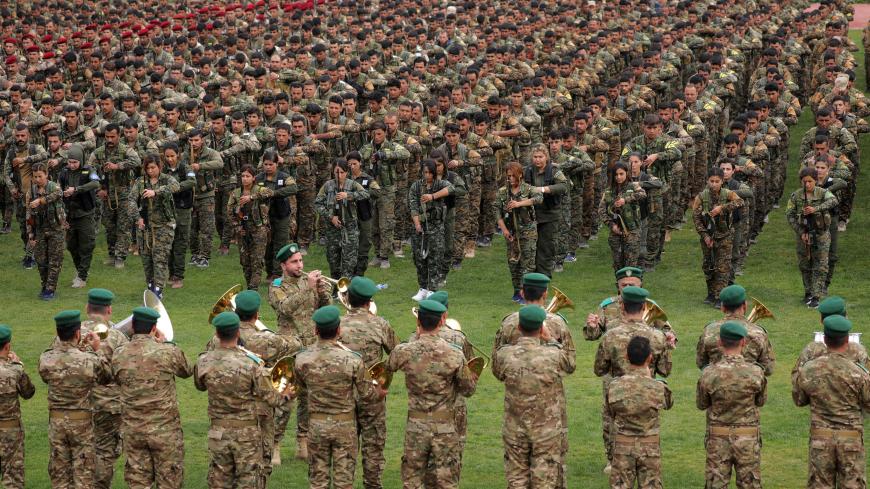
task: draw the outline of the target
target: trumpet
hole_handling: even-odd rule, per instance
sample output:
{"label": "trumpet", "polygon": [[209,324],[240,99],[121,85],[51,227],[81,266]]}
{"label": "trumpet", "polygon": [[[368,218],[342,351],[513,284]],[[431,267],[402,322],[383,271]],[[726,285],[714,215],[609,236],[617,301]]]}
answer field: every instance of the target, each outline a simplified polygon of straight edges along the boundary
{"label": "trumpet", "polygon": [[[491,363],[491,357],[470,341],[462,329],[461,324],[455,319],[449,318],[445,320],[444,326],[461,334],[470,347],[478,355],[465,362],[469,369],[479,377],[484,369]],[[418,307],[412,307],[412,314],[416,317],[418,317]]]}
{"label": "trumpet", "polygon": [[753,307],[746,319],[746,321],[753,323],[757,322],[759,320],[767,318],[775,319],[774,314],[762,303],[755,297],[750,297],[753,303]]}

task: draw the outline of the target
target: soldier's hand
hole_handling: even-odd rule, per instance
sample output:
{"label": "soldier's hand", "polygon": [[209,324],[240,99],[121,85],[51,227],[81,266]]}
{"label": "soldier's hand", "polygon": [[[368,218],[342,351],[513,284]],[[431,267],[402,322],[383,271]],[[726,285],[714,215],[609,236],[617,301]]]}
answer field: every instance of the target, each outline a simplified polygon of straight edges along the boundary
{"label": "soldier's hand", "polygon": [[623,198],[618,198],[614,203],[614,207],[618,208],[622,207],[625,203],[625,199]]}
{"label": "soldier's hand", "polygon": [[422,234],[423,232],[422,224],[418,222],[416,223],[415,224],[415,230],[417,234]]}
{"label": "soldier's hand", "polygon": [[805,206],[803,209],[803,215],[810,215],[815,213],[816,211],[817,210],[813,207],[811,206]]}
{"label": "soldier's hand", "polygon": [[388,391],[375,381],[373,381],[375,386],[374,388],[378,395],[380,399],[384,399],[387,395]]}
{"label": "soldier's hand", "polygon": [[106,200],[108,194],[106,190],[102,190],[102,189],[97,192],[98,199],[99,198],[102,200]]}
{"label": "soldier's hand", "polygon": [[36,245],[36,240],[31,238],[31,239],[28,240],[28,248],[32,250]]}
{"label": "soldier's hand", "polygon": [[244,195],[240,197],[240,205],[244,205],[248,204],[251,200],[251,196],[249,195]]}
{"label": "soldier's hand", "polygon": [[22,363],[20,359],[15,352],[11,351],[10,351],[8,355],[8,359],[12,362],[18,363]]}
{"label": "soldier's hand", "polygon": [[709,213],[712,217],[716,217],[722,213],[722,206],[720,205],[716,205]]}
{"label": "soldier's hand", "polygon": [[12,198],[14,199],[18,199],[21,195],[21,194],[18,189],[14,188],[12,188],[10,192]]}
{"label": "soldier's hand", "polygon": [[150,199],[154,197],[157,193],[152,189],[147,189],[143,191],[142,196],[142,197],[146,199]]}
{"label": "soldier's hand", "polygon": [[166,341],[166,339],[164,335],[159,329],[155,328],[153,334],[154,339],[159,343],[162,343]]}
{"label": "soldier's hand", "polygon": [[35,209],[41,206],[42,205],[41,202],[42,198],[39,198],[35,199],[29,203],[29,207],[32,209]]}
{"label": "soldier's hand", "polygon": [[802,233],[801,235],[801,239],[804,244],[809,244],[809,234],[807,233]]}
{"label": "soldier's hand", "polygon": [[331,223],[334,227],[338,228],[342,228],[342,223],[338,216],[332,216],[331,219]]}
{"label": "soldier's hand", "polygon": [[648,155],[646,159],[644,161],[642,166],[647,167],[651,165],[657,160],[658,156],[658,154],[651,154],[653,155]]}
{"label": "soldier's hand", "polygon": [[676,347],[677,340],[675,335],[672,331],[667,331],[666,333],[665,331],[666,342],[668,346],[672,349]]}
{"label": "soldier's hand", "polygon": [[115,171],[115,170],[119,169],[119,165],[115,163],[111,162],[107,162],[104,166],[104,169],[111,171]]}
{"label": "soldier's hand", "polygon": [[63,143],[61,147],[62,149],[67,150],[70,148],[72,143],[66,142],[68,143]]}
{"label": "soldier's hand", "polygon": [[713,239],[710,237],[709,236],[705,236],[704,239],[704,241],[706,245],[708,248],[712,248],[714,243]]}
{"label": "soldier's hand", "polygon": [[75,188],[73,187],[69,187],[63,192],[64,197],[68,197],[72,196],[75,191]]}
{"label": "soldier's hand", "polygon": [[600,325],[600,318],[597,314],[591,313],[590,312],[587,316],[586,323],[587,326],[596,328],[601,326]]}
{"label": "soldier's hand", "polygon": [[308,283],[309,287],[316,289],[319,282],[321,278],[321,273],[318,269],[308,273]]}
{"label": "soldier's hand", "polygon": [[548,342],[552,340],[553,339],[552,334],[549,328],[544,324],[541,329],[541,339],[546,342]]}
{"label": "soldier's hand", "polygon": [[348,196],[347,192],[340,192],[335,195],[335,199],[339,201],[344,200],[345,200],[349,197]]}
{"label": "soldier's hand", "polygon": [[201,166],[198,162],[195,162],[191,164],[191,169],[192,169],[196,172],[198,172],[199,171]]}
{"label": "soldier's hand", "polygon": [[98,351],[100,347],[100,340],[97,334],[93,332],[88,332],[84,339],[84,340],[94,351]]}
{"label": "soldier's hand", "polygon": [[431,194],[423,194],[421,197],[421,203],[428,203],[432,201],[433,201],[433,195]]}
{"label": "soldier's hand", "polygon": [[137,221],[137,228],[140,230],[144,230],[145,228],[144,219],[140,218]]}
{"label": "soldier's hand", "polygon": [[58,166],[60,162],[60,160],[56,158],[52,158],[54,159],[49,159],[47,162],[49,166],[53,168],[54,167]]}
{"label": "soldier's hand", "polygon": [[622,235],[622,233],[618,225],[617,224],[613,224],[611,227],[611,232],[616,235]]}
{"label": "soldier's hand", "polygon": [[22,165],[23,164],[25,159],[22,157],[15,157],[14,159],[13,157],[12,163],[13,167],[17,167]]}
{"label": "soldier's hand", "polygon": [[453,159],[448,162],[448,168],[451,169],[455,169],[460,166],[460,162],[457,160]]}

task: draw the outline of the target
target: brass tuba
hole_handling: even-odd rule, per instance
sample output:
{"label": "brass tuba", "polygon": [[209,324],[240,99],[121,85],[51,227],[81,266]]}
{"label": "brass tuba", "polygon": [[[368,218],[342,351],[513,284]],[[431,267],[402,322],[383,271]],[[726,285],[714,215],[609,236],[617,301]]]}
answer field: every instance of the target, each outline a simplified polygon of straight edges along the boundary
{"label": "brass tuba", "polygon": [[557,288],[552,286],[553,292],[553,297],[545,309],[547,313],[556,314],[560,310],[564,308],[574,309],[575,308],[574,304],[567,295]]}
{"label": "brass tuba", "polygon": [[[160,315],[155,328],[162,334],[166,341],[172,341],[174,337],[174,332],[172,323],[167,311],[161,300],[150,290],[146,289],[143,294],[143,306],[155,309]],[[133,317],[132,314],[120,322],[114,325],[114,329],[120,330],[129,337],[133,336],[132,321]],[[93,330],[101,339],[105,339],[108,335],[108,329],[107,324],[104,331],[100,324],[96,324]]]}
{"label": "brass tuba", "polygon": [[762,319],[768,318],[775,319],[774,314],[760,301],[757,298],[751,297],[752,303],[753,301],[753,306],[749,314],[745,320],[751,323],[754,323]]}
{"label": "brass tuba", "polygon": [[652,301],[647,299],[643,315],[643,321],[649,325],[652,325],[654,322],[659,321],[666,322],[668,319],[667,315],[663,309],[659,305]]}
{"label": "brass tuba", "polygon": [[[469,369],[479,377],[484,369],[490,364],[491,358],[482,350],[470,341],[467,336],[462,330],[461,324],[455,318],[449,318],[445,320],[445,327],[446,327],[461,334],[472,349],[477,355],[466,362]],[[412,313],[416,318],[418,315],[418,307],[412,307]]]}
{"label": "brass tuba", "polygon": [[[235,312],[236,309],[235,298],[242,290],[242,286],[240,284],[236,284],[224,293],[213,306],[208,319],[209,325],[214,318],[214,317],[223,312],[228,311]],[[255,326],[258,331],[264,331],[268,329],[266,325],[259,319],[256,319]]]}

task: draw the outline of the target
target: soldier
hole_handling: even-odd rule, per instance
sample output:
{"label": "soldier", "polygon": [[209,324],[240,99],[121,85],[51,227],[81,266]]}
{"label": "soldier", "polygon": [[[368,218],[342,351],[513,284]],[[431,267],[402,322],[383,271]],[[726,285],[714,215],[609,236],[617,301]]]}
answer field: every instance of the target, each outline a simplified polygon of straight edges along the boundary
{"label": "soldier", "polygon": [[435,487],[449,489],[458,487],[458,472],[454,466],[458,461],[459,436],[456,431],[454,409],[457,396],[469,397],[474,393],[478,378],[467,367],[462,353],[438,336],[438,330],[443,326],[446,307],[441,303],[431,300],[422,300],[419,304],[417,323],[418,340],[397,346],[389,356],[387,372],[403,371],[408,392],[408,411],[401,471],[404,488],[421,488],[428,474],[435,483]]}
{"label": "soldier", "polygon": [[746,300],[746,290],[741,286],[736,284],[724,288],[720,294],[721,309],[724,315],[723,319],[714,321],[705,326],[699,339],[696,350],[696,364],[699,369],[703,369],[718,362],[722,357],[722,352],[718,342],[719,328],[726,322],[736,322],[740,324],[747,330],[746,336],[746,346],[742,348],[741,355],[749,361],[762,367],[766,376],[772,375],[775,364],[775,356],[766,330],[757,324],[746,321],[745,316],[747,311]]}
{"label": "soldier", "polygon": [[191,258],[190,263],[200,268],[208,268],[212,249],[212,238],[215,231],[215,204],[216,172],[222,169],[224,165],[221,155],[215,150],[206,146],[203,134],[199,129],[194,129],[187,133],[187,140],[189,144],[189,150],[181,155],[181,163],[187,165],[195,174],[194,198],[190,238]]}
{"label": "soldier", "polygon": [[359,240],[356,266],[353,275],[358,276],[364,276],[369,260],[369,251],[371,247],[374,203],[380,196],[382,191],[376,179],[362,170],[362,159],[358,152],[352,150],[346,157],[350,170],[350,177],[369,192],[369,199],[356,202],[359,232]]}
{"label": "soldier", "polygon": [[[273,280],[269,288],[269,302],[277,314],[278,334],[295,337],[304,347],[315,342],[314,324],[311,319],[313,312],[320,307],[330,304],[332,285],[322,279],[320,271],[303,272],[303,256],[300,248],[295,242],[284,246],[275,256],[281,266],[283,276]],[[299,395],[297,415],[297,443],[296,458],[303,460],[308,460],[307,442],[308,424],[306,399],[304,392]],[[292,409],[291,405],[283,402],[276,411],[275,448],[279,449]]]}
{"label": "soldier", "polygon": [[520,294],[522,276],[535,271],[535,254],[537,246],[537,224],[534,206],[543,204],[543,194],[523,180],[523,170],[519,162],[511,161],[505,167],[505,179],[507,184],[499,189],[491,212],[495,215],[497,224],[507,242],[507,261],[513,287],[513,301],[519,303],[524,300]]}
{"label": "soldier", "polygon": [[168,142],[162,149],[162,171],[172,177],[178,182],[179,188],[173,195],[173,203],[175,211],[175,225],[171,247],[171,252],[168,260],[171,288],[175,289],[182,288],[185,270],[187,248],[190,240],[190,235],[192,210],[194,199],[194,188],[196,184],[195,172],[185,163],[179,161],[180,151],[176,143]]}
{"label": "soldier", "polygon": [[792,383],[792,396],[797,407],[811,405],[811,413],[808,488],[830,487],[855,488],[864,487],[866,464],[863,440],[863,413],[870,409],[870,375],[863,366],[852,361],[846,353],[852,322],[843,316],[833,315],[824,320],[824,340],[828,353],[803,365],[798,371]]}
{"label": "soldier", "polygon": [[[395,332],[387,320],[370,312],[370,304],[378,289],[373,281],[364,277],[354,277],[350,284],[346,301],[348,311],[341,320],[339,342],[361,355],[364,365],[370,367],[383,360],[383,354],[389,354],[399,342]],[[386,403],[382,399],[367,403],[358,403],[356,412],[362,457],[364,488],[369,489],[380,489],[382,485],[381,477],[386,463],[383,453],[387,435],[386,420]]]}
{"label": "soldier", "polygon": [[29,247],[33,250],[34,257],[38,266],[42,286],[40,298],[47,301],[54,299],[58,280],[63,262],[66,221],[65,212],[62,205],[62,191],[58,184],[48,180],[48,168],[44,163],[38,163],[32,167],[32,183],[30,188],[25,191],[24,201],[27,205],[26,214],[26,229]]}
{"label": "soldier", "polygon": [[722,354],[722,360],[704,369],[697,384],[696,403],[698,409],[707,410],[707,429],[705,442],[707,455],[705,474],[708,488],[726,488],[730,483],[732,467],[736,475],[736,484],[739,489],[761,488],[761,435],[759,426],[760,418],[759,408],[763,406],[767,397],[767,381],[762,367],[743,357],[742,352],[747,343],[747,328],[738,321],[726,321],[719,327],[718,344]]}
{"label": "soldier", "polygon": [[9,489],[24,489],[25,473],[24,458],[25,452],[24,435],[19,398],[31,399],[35,392],[35,388],[24,368],[23,364],[17,355],[11,349],[12,332],[8,325],[0,324],[0,372],[0,377],[4,385],[8,386],[0,402],[2,413],[0,417],[0,484]]}
{"label": "soldier", "polygon": [[661,476],[661,453],[659,433],[659,411],[672,408],[673,403],[671,391],[663,380],[654,379],[653,374],[656,368],[651,366],[655,362],[653,340],[646,336],[634,336],[626,343],[624,372],[612,381],[606,390],[605,405],[613,421],[613,434],[614,452],[610,477],[610,486],[616,488],[633,488],[636,480],[638,487],[662,487]]}
{"label": "soldier", "polygon": [[368,199],[368,191],[352,178],[348,178],[349,172],[348,162],[343,158],[336,158],[333,168],[334,178],[326,182],[319,191],[314,205],[322,221],[327,247],[326,253],[331,277],[335,279],[353,276],[358,261],[359,241],[359,232],[356,202]]}
{"label": "soldier", "polygon": [[218,152],[224,164],[221,172],[215,173],[215,219],[216,229],[221,241],[219,254],[226,256],[234,227],[226,225],[232,217],[228,215],[228,208],[227,204],[231,194],[239,187],[238,177],[241,172],[241,168],[245,163],[241,161],[241,155],[246,151],[246,146],[241,137],[231,132],[226,126],[226,115],[220,110],[215,110],[210,115],[210,129],[207,134],[208,147]]}
{"label": "soldier", "polygon": [[449,243],[444,243],[444,222],[447,211],[447,200],[454,195],[454,188],[448,180],[438,178],[435,160],[426,159],[421,162],[422,170],[422,178],[411,184],[408,197],[411,217],[414,227],[412,245],[419,289],[412,299],[416,301],[424,300],[439,288],[442,281],[440,265],[449,259]]}
{"label": "soldier", "polygon": [[180,348],[166,340],[156,326],[160,313],[149,307],[138,307],[133,310],[132,330],[133,334],[131,341],[117,348],[111,361],[113,375],[117,383],[124,414],[121,428],[126,459],[124,478],[129,488],[140,489],[155,487],[171,489],[181,488],[183,484],[184,460],[184,444],[174,378],[189,378],[194,370]]}
{"label": "soldier", "polygon": [[91,394],[94,386],[109,383],[111,379],[111,371],[107,357],[100,349],[100,339],[92,331],[83,337],[91,351],[83,351],[78,348],[82,340],[80,310],[64,310],[54,317],[58,342],[40,355],[38,370],[41,378],[48,386],[49,427],[48,434],[51,451],[48,469],[52,487],[66,487],[87,488],[96,486],[95,473],[95,444]]}
{"label": "soldier", "polygon": [[296,180],[289,174],[278,169],[277,155],[274,149],[270,148],[263,152],[262,171],[255,178],[256,185],[267,187],[273,191],[273,196],[269,202],[269,220],[270,238],[266,244],[264,257],[267,275],[269,280],[273,280],[279,276],[280,266],[275,258],[276,252],[288,243],[290,232],[291,208],[289,198],[297,193],[297,187]]}
{"label": "soldier", "polygon": [[573,353],[551,338],[548,328],[542,327],[548,313],[538,305],[528,305],[520,309],[518,317],[521,336],[514,345],[505,345],[498,349],[493,359],[493,375],[505,384],[505,399],[503,433],[503,440],[505,448],[505,472],[509,487],[557,487],[560,482],[560,461],[554,454],[561,450],[563,419],[559,399],[564,397],[562,377],[574,371]]}
{"label": "soldier", "polygon": [[15,205],[21,240],[25,249],[25,255],[21,262],[25,269],[32,269],[35,263],[27,234],[26,217],[26,211],[28,207],[24,200],[25,192],[32,187],[32,169],[33,165],[46,159],[48,154],[41,146],[30,142],[30,133],[26,124],[20,123],[15,126],[14,134],[14,142],[9,148],[4,158],[3,173],[5,184]]}
{"label": "soldier", "polygon": [[[825,343],[816,339],[807,344],[800,354],[792,371],[792,379],[794,380],[800,368],[808,362],[828,353]],[[838,296],[831,296],[821,301],[817,309],[820,314],[820,324],[823,324],[825,318],[835,315],[846,317],[847,315],[845,300]],[[865,347],[858,342],[849,341],[846,350],[847,356],[854,362],[866,368],[870,365],[870,361]]]}
{"label": "soldier", "polygon": [[245,280],[245,287],[251,290],[258,290],[263,271],[266,245],[269,240],[268,234],[270,229],[268,216],[269,210],[269,203],[274,194],[272,189],[263,185],[255,184],[256,172],[251,165],[243,165],[240,174],[240,185],[230,194],[227,206],[228,225],[232,227],[233,231],[232,235],[236,237],[239,247],[239,260],[242,267]]}
{"label": "soldier", "polygon": [[614,271],[630,266],[638,266],[640,251],[640,227],[641,223],[640,208],[641,203],[646,199],[646,193],[639,183],[631,181],[629,177],[629,169],[624,162],[617,162],[610,173],[610,183],[605,191],[600,204],[599,213],[610,230],[608,241],[611,248]]}
{"label": "soldier", "polygon": [[86,285],[96,239],[96,223],[94,219],[96,204],[96,190],[100,188],[99,176],[95,170],[83,164],[84,160],[84,154],[80,145],[74,144],[69,148],[65,167],[60,172],[58,179],[58,184],[62,191],[68,227],[66,234],[66,247],[72,257],[77,274],[72,283],[72,288],[82,288]]}
{"label": "soldier", "polygon": [[294,367],[294,378],[298,380],[300,390],[307,392],[310,424],[309,445],[309,484],[311,488],[322,489],[352,489],[358,448],[356,411],[374,403],[382,403],[387,391],[375,386],[367,371],[361,355],[337,341],[341,333],[339,309],[330,305],[316,310],[312,317],[319,341],[298,353]]}
{"label": "soldier", "polygon": [[219,342],[217,349],[201,353],[194,368],[194,382],[197,389],[208,392],[208,413],[211,423],[208,436],[210,460],[207,485],[211,488],[259,488],[262,477],[260,466],[263,457],[262,442],[258,438],[260,434],[258,414],[258,406],[262,401],[273,407],[293,396],[294,385],[290,382],[283,391],[279,392],[272,388],[268,373],[262,366],[262,361],[258,356],[239,348],[240,328],[239,316],[228,311],[216,315],[212,322]]}
{"label": "soldier", "polygon": [[547,147],[542,144],[536,144],[531,151],[531,164],[524,169],[524,181],[543,195],[542,202],[534,207],[537,225],[537,236],[535,266],[535,271],[551,277],[555,264],[555,244],[558,233],[557,227],[561,219],[562,195],[568,192],[570,183],[561,171],[549,161],[549,153]]}

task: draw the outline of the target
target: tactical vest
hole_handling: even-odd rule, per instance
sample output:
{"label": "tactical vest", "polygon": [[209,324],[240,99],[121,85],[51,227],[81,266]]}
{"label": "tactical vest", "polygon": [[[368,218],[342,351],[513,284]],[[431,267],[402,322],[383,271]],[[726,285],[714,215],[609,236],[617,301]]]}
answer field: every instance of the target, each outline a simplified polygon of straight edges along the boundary
{"label": "tactical vest", "polygon": [[[552,210],[560,208],[561,198],[550,194],[544,194],[542,206],[546,210]],[[556,184],[554,177],[555,169],[552,164],[548,164],[545,169],[544,174],[544,182],[542,186],[548,186]],[[532,186],[536,186],[534,182],[535,173],[537,172],[537,168],[531,164],[524,169],[524,178],[525,182]]]}
{"label": "tactical vest", "polygon": [[[237,205],[233,210],[236,214],[241,222],[242,229],[249,230],[252,226],[259,227],[267,223],[268,211],[268,204],[263,200],[252,200],[244,205]],[[242,188],[238,188],[233,191],[237,204],[242,195]],[[258,186],[255,184],[251,189],[252,195],[258,192]]]}
{"label": "tactical vest", "polygon": [[[179,162],[175,169],[169,168],[168,165],[163,167],[163,173],[173,176],[180,184],[190,179],[195,179],[196,175],[187,164]],[[173,203],[175,209],[190,209],[193,207],[194,195],[194,188],[181,190],[173,194]]]}
{"label": "tactical vest", "polygon": [[[77,170],[73,171],[68,168],[64,168],[59,174],[58,181],[62,190],[71,187],[76,188],[90,182],[90,178],[93,171],[90,166],[82,166]],[[67,207],[67,211],[71,215],[76,211],[83,213],[89,213],[96,207],[96,190],[92,190],[87,192],[80,192],[63,199]],[[94,178],[98,178],[94,172]]]}
{"label": "tactical vest", "polygon": [[[269,208],[269,216],[270,220],[281,220],[290,216],[291,212],[291,208],[287,197],[276,196],[271,197]],[[270,188],[276,191],[279,189],[287,186],[288,181],[291,177],[285,172],[278,171],[275,176],[275,180],[267,182],[265,173],[258,174],[255,179],[255,183],[260,186]]]}
{"label": "tactical vest", "polygon": [[[156,195],[151,199],[145,199],[140,196],[137,199],[138,213],[148,227],[149,223],[164,224],[175,220],[174,204],[173,195],[164,194],[162,195]],[[168,184],[169,176],[165,174],[161,173],[156,184],[152,184],[147,176],[142,177],[142,190],[156,190],[157,187],[163,186]]]}
{"label": "tactical vest", "polygon": [[[371,198],[356,201],[358,221],[367,222],[373,217]],[[372,182],[372,177],[364,173],[362,173],[355,181],[368,191]]]}
{"label": "tactical vest", "polygon": [[731,212],[725,211],[714,217],[710,216],[709,213],[715,206],[720,205],[725,206],[728,202],[728,196],[731,191],[723,186],[720,190],[717,201],[714,204],[711,200],[711,196],[709,188],[705,188],[700,195],[705,224],[710,233],[727,233],[732,230],[733,222],[733,217]]}

